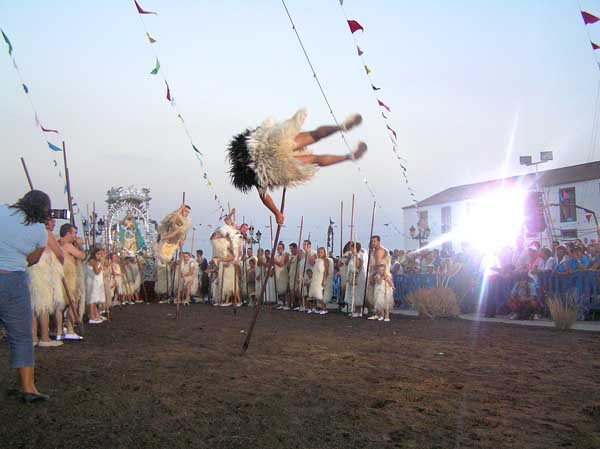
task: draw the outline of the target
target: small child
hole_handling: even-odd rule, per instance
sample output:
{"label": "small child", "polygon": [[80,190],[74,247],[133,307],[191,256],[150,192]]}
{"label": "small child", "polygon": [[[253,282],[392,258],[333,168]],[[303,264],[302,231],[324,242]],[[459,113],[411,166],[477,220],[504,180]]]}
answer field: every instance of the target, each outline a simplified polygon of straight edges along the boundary
{"label": "small child", "polygon": [[373,277],[371,282],[374,286],[375,314],[368,319],[378,319],[379,321],[390,322],[390,313],[393,303],[393,292],[394,290],[393,281],[390,275],[386,271],[385,265],[381,264],[376,266],[376,272]]}

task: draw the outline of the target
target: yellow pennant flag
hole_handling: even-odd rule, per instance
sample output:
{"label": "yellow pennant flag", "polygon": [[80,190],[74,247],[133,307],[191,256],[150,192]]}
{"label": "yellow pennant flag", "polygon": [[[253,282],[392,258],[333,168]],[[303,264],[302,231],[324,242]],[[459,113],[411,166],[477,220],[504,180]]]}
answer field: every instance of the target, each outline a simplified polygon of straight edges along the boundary
{"label": "yellow pennant flag", "polygon": [[148,32],[146,32],[147,37],[149,41],[151,44],[156,42],[156,40],[150,36]]}
{"label": "yellow pennant flag", "polygon": [[370,75],[371,71],[367,65],[364,66],[367,76],[368,75]]}

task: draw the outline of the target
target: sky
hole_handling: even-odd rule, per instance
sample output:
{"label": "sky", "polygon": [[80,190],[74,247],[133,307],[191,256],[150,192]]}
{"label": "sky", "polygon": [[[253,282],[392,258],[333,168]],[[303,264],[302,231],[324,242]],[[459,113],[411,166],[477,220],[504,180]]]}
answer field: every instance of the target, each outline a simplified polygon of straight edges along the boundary
{"label": "sky", "polygon": [[[184,191],[197,229],[195,248],[208,248],[207,237],[218,222],[214,193],[268,237],[269,216],[254,192],[244,195],[230,185],[224,151],[231,137],[248,127],[254,127],[270,116],[283,120],[302,107],[308,108],[307,130],[333,121],[305,58],[281,1],[139,0],[142,8],[159,13],[142,18],[156,41],[154,45],[179,110],[197,146],[204,155],[204,167],[196,159],[181,124],[166,98],[163,78],[149,74],[156,62],[132,0],[80,1],[0,0],[0,26],[9,37],[30,97],[24,93],[3,41],[0,47],[0,130],[3,159],[0,169],[0,202],[13,202],[28,190],[19,157],[26,159],[35,187],[50,193],[55,207],[67,207],[62,182],[52,161],[63,156],[49,151],[46,139],[67,145],[73,195],[83,211],[85,204],[103,213],[108,188],[132,185],[151,189],[151,216],[158,220],[179,205]],[[542,166],[549,169],[597,160],[600,155],[593,133],[600,70],[588,40],[600,41],[600,24],[583,26],[580,8],[600,16],[600,1],[525,0],[416,2],[405,0],[344,1],[347,18],[359,21],[365,30],[354,35],[363,52],[381,100],[391,107],[389,122],[398,134],[398,149],[407,162],[408,178],[419,200],[450,187],[530,171],[518,164],[518,157],[552,149],[555,160]],[[404,220],[417,222],[414,216],[403,217],[402,208],[412,203],[372,91],[338,0],[286,0],[287,6],[338,121],[357,111],[363,115],[363,124],[346,135],[351,146],[364,139],[370,150],[360,163],[323,168],[310,184],[288,190],[282,241],[298,241],[300,218],[304,216],[304,238],[310,232],[313,245],[324,245],[330,216],[336,223],[336,253],[339,249],[340,201],[344,203],[344,240],[348,239],[352,193],[356,198],[355,222],[359,241],[368,239],[373,198],[365,186],[365,178],[378,199],[374,229],[388,248],[402,247]],[[348,151],[338,134],[313,145],[313,152],[343,154]],[[44,135],[35,125],[30,98],[45,127],[60,130],[60,136]],[[213,182],[214,192],[208,189],[202,175],[205,170]],[[279,203],[281,191],[272,196]]]}

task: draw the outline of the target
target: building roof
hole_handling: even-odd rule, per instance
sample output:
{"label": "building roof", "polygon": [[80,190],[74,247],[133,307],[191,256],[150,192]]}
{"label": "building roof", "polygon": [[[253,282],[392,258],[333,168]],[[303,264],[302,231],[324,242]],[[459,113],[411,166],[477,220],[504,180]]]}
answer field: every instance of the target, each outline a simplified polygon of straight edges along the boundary
{"label": "building roof", "polygon": [[[471,184],[452,187],[435,194],[423,200],[418,203],[419,207],[441,204],[469,199],[480,196],[484,193],[498,189],[504,181],[504,186],[509,186],[518,184],[526,186],[532,186],[535,182],[535,173],[530,174],[497,179]],[[540,187],[547,187],[586,181],[600,179],[600,161],[559,168],[538,172],[538,178]],[[404,210],[414,208],[415,205],[403,207]]]}

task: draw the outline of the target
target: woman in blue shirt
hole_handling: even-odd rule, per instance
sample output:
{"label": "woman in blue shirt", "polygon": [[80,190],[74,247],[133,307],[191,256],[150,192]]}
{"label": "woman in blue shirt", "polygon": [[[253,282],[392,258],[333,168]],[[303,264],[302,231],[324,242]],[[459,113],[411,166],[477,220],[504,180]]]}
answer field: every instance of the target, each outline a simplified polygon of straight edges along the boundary
{"label": "woman in blue shirt", "polygon": [[0,266],[0,320],[6,329],[10,348],[10,365],[18,371],[22,390],[22,400],[27,403],[48,400],[48,396],[41,393],[36,388],[34,378],[34,355],[32,331],[32,314],[30,296],[28,286],[26,268],[38,262],[47,244],[57,244],[52,236],[52,242],[48,242],[49,234],[44,225],[49,219],[51,215],[50,199],[44,192],[32,190],[11,206],[0,205]]}

